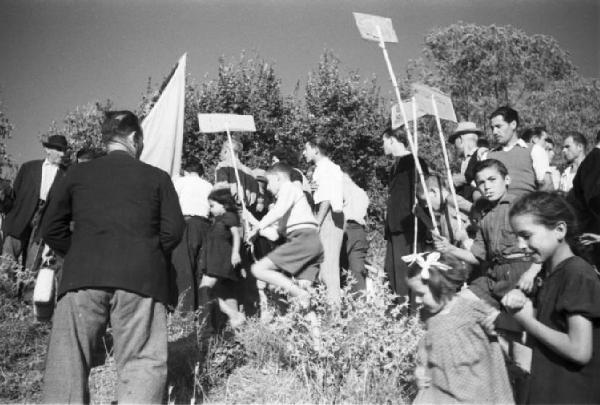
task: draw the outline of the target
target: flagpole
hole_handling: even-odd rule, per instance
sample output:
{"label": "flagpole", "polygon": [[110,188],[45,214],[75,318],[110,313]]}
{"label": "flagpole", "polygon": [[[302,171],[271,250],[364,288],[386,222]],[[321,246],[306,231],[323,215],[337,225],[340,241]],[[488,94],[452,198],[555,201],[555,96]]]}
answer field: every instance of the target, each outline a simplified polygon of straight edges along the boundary
{"label": "flagpole", "polygon": [[[414,229],[413,249],[413,253],[416,254],[418,246],[417,239],[418,241],[418,220],[416,215],[415,210],[418,204],[417,187],[417,183],[418,179],[417,177],[417,173],[415,170],[414,177],[414,186],[415,190],[414,195],[413,209]],[[412,105],[413,129],[415,152],[418,156],[418,125],[417,116],[416,99],[413,95],[412,100]]]}
{"label": "flagpole", "polygon": [[424,193],[435,233],[439,233],[437,223],[431,204],[430,198],[427,189],[422,169],[409,128],[408,122],[400,94],[397,82],[383,39],[380,26],[378,24],[376,27],[379,39],[379,45],[383,52],[384,57],[390,77],[391,78],[398,104],[399,105],[403,120],[405,129],[407,133],[407,137],[419,177],[424,190]]}
{"label": "flagpole", "polygon": [[229,130],[229,126],[226,122],[225,126],[231,157],[238,189],[238,197],[240,197],[240,201],[242,205],[243,217],[245,228],[247,230],[249,229],[248,224],[245,213],[246,213],[245,196],[245,192],[242,186],[239,175],[237,165],[236,159],[233,146],[232,138]]}
{"label": "flagpole", "polygon": [[443,155],[447,172],[448,182],[455,208],[456,212],[457,228],[459,233],[462,229],[462,226],[460,218],[460,211],[458,206],[456,193],[452,177],[447,151],[445,143],[445,138],[443,132],[435,98],[432,93],[431,98],[436,122],[442,148]]}

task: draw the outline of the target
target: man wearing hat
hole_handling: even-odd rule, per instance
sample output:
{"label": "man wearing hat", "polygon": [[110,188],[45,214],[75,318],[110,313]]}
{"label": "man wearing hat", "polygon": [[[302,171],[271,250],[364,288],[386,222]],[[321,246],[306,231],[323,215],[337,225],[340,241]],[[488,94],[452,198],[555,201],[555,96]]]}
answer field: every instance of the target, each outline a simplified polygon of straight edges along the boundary
{"label": "man wearing hat", "polygon": [[457,151],[462,157],[461,161],[460,172],[453,175],[453,180],[457,193],[469,201],[473,201],[473,193],[476,190],[472,183],[475,177],[474,168],[481,156],[478,152],[478,148],[477,144],[479,137],[483,135],[483,131],[477,127],[474,122],[459,122],[456,129],[449,137],[448,142],[454,145]]}
{"label": "man wearing hat", "polygon": [[37,228],[41,221],[48,198],[51,194],[58,179],[64,175],[65,170],[61,163],[68,146],[66,138],[61,135],[52,135],[43,144],[46,155],[45,160],[35,160],[24,163],[19,170],[13,184],[14,196],[14,203],[11,209],[7,214],[3,224],[3,231],[5,238],[3,245],[3,254],[8,254],[16,260],[22,255],[24,265],[29,265],[27,253],[29,242],[35,238]]}

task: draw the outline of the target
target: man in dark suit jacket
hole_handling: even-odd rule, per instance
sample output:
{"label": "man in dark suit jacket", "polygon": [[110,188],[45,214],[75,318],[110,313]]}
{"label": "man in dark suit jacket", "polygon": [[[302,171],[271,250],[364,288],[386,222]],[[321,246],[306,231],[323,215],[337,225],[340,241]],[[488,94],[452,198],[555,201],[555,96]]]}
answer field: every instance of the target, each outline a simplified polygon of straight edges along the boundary
{"label": "man in dark suit jacket", "polygon": [[170,253],[180,241],[184,228],[184,221],[176,192],[168,173],[138,161],[143,145],[142,131],[137,117],[129,111],[108,112],[102,127],[103,141],[107,144],[108,155],[73,167],[61,182],[50,202],[42,230],[44,240],[54,250],[65,255],[62,276],[58,290],[58,301],[54,316],[45,372],[42,403],[89,402],[88,379],[92,355],[97,349],[98,337],[103,334],[110,318],[118,373],[117,394],[119,403],[157,403],[162,401],[167,375],[167,339],[166,308],[169,298]]}
{"label": "man in dark suit jacket", "polygon": [[65,136],[59,135],[52,135],[43,144],[47,157],[43,160],[35,160],[24,163],[19,170],[13,184],[14,202],[3,223],[3,232],[4,238],[3,253],[11,256],[16,260],[22,255],[24,265],[28,267],[27,259],[27,249],[34,229],[41,219],[45,210],[46,202],[53,191],[57,182],[64,175],[65,170],[61,163],[68,146]]}

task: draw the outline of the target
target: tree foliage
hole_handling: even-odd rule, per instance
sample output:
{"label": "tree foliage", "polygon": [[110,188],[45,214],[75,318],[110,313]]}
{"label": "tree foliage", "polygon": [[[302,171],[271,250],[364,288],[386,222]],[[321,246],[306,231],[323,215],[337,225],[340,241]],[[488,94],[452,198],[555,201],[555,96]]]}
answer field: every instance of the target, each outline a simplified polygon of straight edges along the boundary
{"label": "tree foliage", "polygon": [[94,148],[101,149],[103,146],[101,140],[101,124],[104,118],[104,113],[112,108],[112,103],[109,99],[102,102],[98,101],[89,103],[83,106],[77,107],[72,111],[68,112],[60,123],[53,122],[47,132],[41,136],[45,138],[52,135],[61,135],[65,136],[68,142],[70,151],[75,152],[83,148]]}
{"label": "tree foliage", "polygon": [[535,125],[544,124],[553,138],[560,143],[568,131],[579,131],[587,137],[589,145],[594,145],[596,134],[600,129],[600,80],[576,77],[568,80],[554,82],[542,91],[530,92],[523,101],[518,104],[519,109],[524,117],[524,125]]}
{"label": "tree foliage", "polygon": [[[308,75],[303,92],[298,86],[290,96],[282,94],[281,81],[273,64],[257,55],[242,54],[240,58],[230,61],[219,58],[216,78],[204,77],[199,83],[187,76],[183,160],[200,160],[210,173],[217,163],[220,149],[226,138],[225,134],[199,134],[197,113],[221,113],[252,114],[256,122],[257,132],[235,134],[244,144],[242,159],[249,167],[266,167],[270,161],[270,153],[277,146],[284,147],[292,164],[307,168],[300,156],[304,141],[310,137],[321,136],[329,140],[332,147],[332,159],[344,167],[358,184],[366,188],[375,204],[371,214],[378,222],[383,216],[384,186],[380,169],[389,164],[382,155],[380,134],[388,120],[391,100],[384,100],[374,77],[364,80],[356,72],[343,70],[340,62],[331,51],[326,50],[315,67]],[[404,77],[399,78],[403,97],[410,97],[410,83],[419,81],[441,89],[451,95],[459,119],[470,120],[485,128],[492,110],[507,103],[519,110],[524,126],[544,124],[558,142],[565,130],[578,130],[591,138],[599,128],[596,119],[600,114],[600,86],[598,81],[581,78],[565,52],[552,37],[540,35],[530,35],[510,26],[480,26],[472,24],[458,23],[445,28],[434,29],[426,36],[422,59],[410,61]],[[75,150],[83,146],[97,146],[100,140],[99,123],[110,102],[88,104],[67,114],[60,128],[55,123],[46,135],[61,133],[67,137]],[[433,169],[440,171],[444,169],[436,124],[430,116],[419,120],[419,154],[425,158]],[[141,118],[148,114],[167,79],[159,86],[153,87],[151,80],[137,110]],[[443,129],[446,136],[453,130],[453,124],[443,121]]]}
{"label": "tree foliage", "polygon": [[206,81],[197,86],[189,86],[186,95],[186,116],[183,159],[199,159],[210,166],[216,164],[221,146],[226,139],[225,133],[207,134],[198,133],[197,113],[221,113],[248,114],[254,117],[257,132],[253,133],[240,133],[235,135],[242,143],[244,148],[242,160],[252,167],[265,166],[269,160],[271,151],[278,142],[278,138],[290,121],[291,103],[282,96],[280,78],[276,76],[274,66],[258,56],[248,58],[244,53],[237,62],[226,62],[224,58],[220,58],[217,78]]}
{"label": "tree foliage", "polygon": [[510,26],[483,26],[472,24],[458,23],[444,28],[432,30],[425,38],[425,47],[423,51],[430,68],[424,72],[422,65],[413,64],[409,73],[418,74],[451,94],[458,117],[466,120],[477,121],[484,125],[486,116],[499,105],[516,105],[530,93],[542,91],[555,82],[569,79],[576,75],[576,69],[565,52],[553,37],[542,35],[528,35],[523,31]]}
{"label": "tree foliage", "polygon": [[2,177],[11,176],[14,168],[14,164],[12,160],[8,155],[6,151],[5,142],[9,139],[14,128],[8,118],[5,114],[2,107],[2,102],[0,99],[0,167],[2,167]]}
{"label": "tree foliage", "polygon": [[309,75],[305,90],[305,110],[300,117],[303,125],[298,134],[304,139],[314,136],[321,136],[328,140],[332,149],[331,158],[347,170],[358,184],[364,187],[372,182],[376,167],[381,160],[381,133],[389,116],[384,101],[381,97],[375,79],[364,81],[355,71],[345,75],[340,72],[339,61],[331,51],[325,51],[316,69]]}

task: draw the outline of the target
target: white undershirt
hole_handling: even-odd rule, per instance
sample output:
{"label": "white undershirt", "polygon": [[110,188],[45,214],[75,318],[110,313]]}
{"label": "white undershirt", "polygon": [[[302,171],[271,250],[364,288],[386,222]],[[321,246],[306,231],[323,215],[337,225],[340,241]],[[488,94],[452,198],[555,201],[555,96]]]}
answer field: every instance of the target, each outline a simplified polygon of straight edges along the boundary
{"label": "white undershirt", "polygon": [[57,164],[50,163],[46,158],[42,165],[42,173],[40,189],[40,199],[46,201],[48,194],[53,183],[55,177],[59,168]]}

